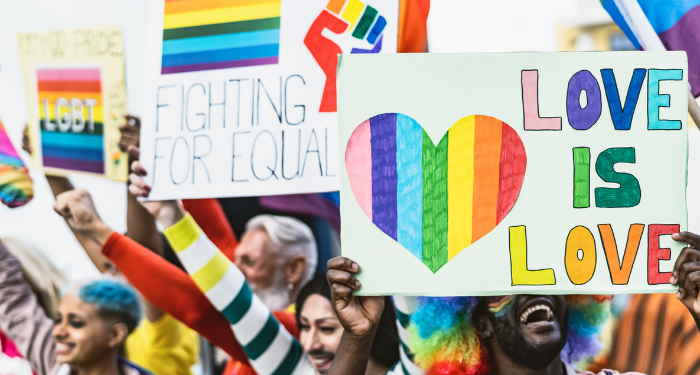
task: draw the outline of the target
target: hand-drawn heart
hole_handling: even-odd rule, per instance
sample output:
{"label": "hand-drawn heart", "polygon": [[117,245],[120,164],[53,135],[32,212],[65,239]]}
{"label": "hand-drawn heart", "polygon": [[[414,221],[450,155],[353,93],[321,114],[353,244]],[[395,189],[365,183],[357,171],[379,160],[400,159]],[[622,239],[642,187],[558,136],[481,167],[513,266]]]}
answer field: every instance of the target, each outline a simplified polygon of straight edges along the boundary
{"label": "hand-drawn heart", "polygon": [[345,154],[345,163],[353,193],[361,209],[376,226],[418,258],[434,273],[460,252],[493,230],[511,210],[521,189],[527,162],[524,146],[516,131],[504,122],[490,116],[474,115],[459,119],[447,132],[436,147],[429,136],[415,120],[400,113],[384,113],[366,120],[355,129],[348,142]]}

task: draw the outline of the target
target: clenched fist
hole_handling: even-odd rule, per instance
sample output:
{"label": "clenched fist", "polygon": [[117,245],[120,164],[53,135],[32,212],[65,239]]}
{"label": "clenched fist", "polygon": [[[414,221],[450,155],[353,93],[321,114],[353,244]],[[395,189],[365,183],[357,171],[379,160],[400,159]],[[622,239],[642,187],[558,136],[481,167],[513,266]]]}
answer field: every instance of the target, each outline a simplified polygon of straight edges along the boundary
{"label": "clenched fist", "polygon": [[105,243],[113,231],[105,224],[99,216],[89,193],[83,189],[76,189],[61,194],[56,197],[56,202],[54,206],[54,210],[65,219],[69,226],[76,231],[89,237],[101,245]]}

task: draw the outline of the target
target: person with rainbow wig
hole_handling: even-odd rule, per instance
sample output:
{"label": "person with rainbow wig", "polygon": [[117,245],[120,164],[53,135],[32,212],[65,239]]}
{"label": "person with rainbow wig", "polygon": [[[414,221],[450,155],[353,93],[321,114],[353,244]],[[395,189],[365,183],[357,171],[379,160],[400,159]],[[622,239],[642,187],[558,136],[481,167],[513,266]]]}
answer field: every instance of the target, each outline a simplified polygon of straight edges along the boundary
{"label": "person with rainbow wig", "polygon": [[[574,295],[508,295],[489,297],[394,297],[402,343],[401,360],[389,373],[441,375],[465,374],[478,375],[508,374],[537,375],[595,375],[591,372],[577,371],[574,367],[575,363],[593,356],[602,347],[598,337],[609,314],[610,296]],[[329,374],[336,375],[364,373],[371,342],[384,306],[384,297],[367,296],[355,297],[352,293],[360,287],[360,282],[353,276],[361,270],[358,264],[344,257],[337,257],[328,262],[328,280],[331,287],[333,304],[344,330],[342,340]],[[700,241],[700,236],[689,233],[673,234],[673,239],[688,244],[677,260],[670,283],[679,286],[677,296],[689,310],[700,328]],[[618,371],[604,370],[599,375],[615,375]]]}

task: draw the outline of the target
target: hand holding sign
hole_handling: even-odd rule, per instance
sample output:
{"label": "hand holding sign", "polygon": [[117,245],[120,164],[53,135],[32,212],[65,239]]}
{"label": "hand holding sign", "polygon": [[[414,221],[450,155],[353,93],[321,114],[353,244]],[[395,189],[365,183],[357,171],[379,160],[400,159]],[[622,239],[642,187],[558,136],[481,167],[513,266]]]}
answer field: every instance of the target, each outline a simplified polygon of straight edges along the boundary
{"label": "hand holding sign", "polygon": [[[363,266],[361,294],[456,295],[552,294],[669,292],[674,289],[669,283],[672,265],[680,249],[677,243],[666,244],[671,234],[686,229],[687,117],[685,99],[687,87],[685,54],[674,52],[633,54],[612,53],[553,53],[344,56],[338,68],[339,134],[341,158],[341,205],[343,254]],[[413,79],[416,71],[422,71],[420,79]]]}
{"label": "hand holding sign", "polygon": [[671,278],[670,283],[678,286],[677,298],[690,310],[697,321],[700,315],[700,236],[689,232],[675,233],[671,237],[676,241],[688,244],[682,251],[676,260]]}
{"label": "hand holding sign", "polygon": [[357,337],[363,337],[371,333],[377,326],[384,307],[384,298],[379,296],[369,297],[365,297],[353,296],[353,292],[359,289],[361,283],[353,276],[358,273],[360,269],[358,264],[347,258],[343,257],[337,257],[328,261],[328,267],[327,278],[331,289],[333,306],[337,313],[338,317],[346,331],[350,334]]}
{"label": "hand holding sign", "polygon": [[[142,205],[166,228],[171,226],[183,218],[185,214],[184,210],[177,200],[164,200],[162,201],[141,201]],[[132,163],[131,168],[132,171],[129,176],[130,183],[128,188],[130,193],[138,197],[149,198],[151,187],[145,182],[144,178],[148,173],[141,165],[140,161],[137,160]],[[134,159],[139,159],[139,149],[130,145],[129,150]]]}

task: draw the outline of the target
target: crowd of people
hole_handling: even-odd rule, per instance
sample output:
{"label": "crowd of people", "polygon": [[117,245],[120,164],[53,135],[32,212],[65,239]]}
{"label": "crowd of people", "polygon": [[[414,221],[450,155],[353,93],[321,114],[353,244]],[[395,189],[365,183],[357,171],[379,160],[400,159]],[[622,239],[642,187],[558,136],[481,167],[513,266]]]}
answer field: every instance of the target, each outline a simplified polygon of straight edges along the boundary
{"label": "crowd of people", "polygon": [[[253,198],[147,201],[151,190],[144,177],[149,173],[139,162],[140,119],[126,115],[119,147],[129,154],[130,172],[127,199],[126,233],[115,232],[101,218],[88,191],[75,188],[67,177],[46,176],[55,198],[55,208],[102,276],[71,282],[42,255],[42,251],[14,238],[0,238],[0,375],[326,375],[458,375],[528,375],[619,374],[700,375],[700,236],[690,233],[676,233],[671,238],[687,245],[675,262],[670,284],[678,286],[677,294],[616,295],[514,295],[483,297],[354,296],[361,283],[356,277],[362,265],[339,255],[338,235],[340,218],[337,203],[316,194]],[[422,32],[400,24],[399,52],[425,50],[425,19],[416,8],[401,7],[402,16],[421,18]],[[32,154],[30,138],[25,130],[22,149]]]}
{"label": "crowd of people", "polygon": [[[353,296],[361,284],[355,277],[362,266],[340,255],[326,261],[330,252],[298,212],[256,214],[245,201],[208,199],[197,200],[145,201],[151,190],[144,178],[148,173],[139,162],[139,118],[127,116],[120,147],[129,152],[131,168],[127,198],[127,233],[116,233],[102,221],[88,191],[74,188],[67,178],[46,176],[56,199],[54,210],[61,215],[103,277],[70,283],[38,250],[9,237],[0,241],[0,374],[74,375],[196,374],[204,368],[216,375],[271,374],[612,374],[619,372],[657,374],[700,374],[699,327],[700,320],[700,236],[690,233],[674,234],[673,239],[687,244],[675,264],[671,283],[678,286],[678,293],[622,296],[520,295],[485,297],[459,297]],[[239,234],[234,231],[231,216],[248,220]],[[22,148],[32,153],[26,132]],[[216,366],[219,357],[225,358],[225,365]],[[309,199],[290,196],[285,199]]]}

